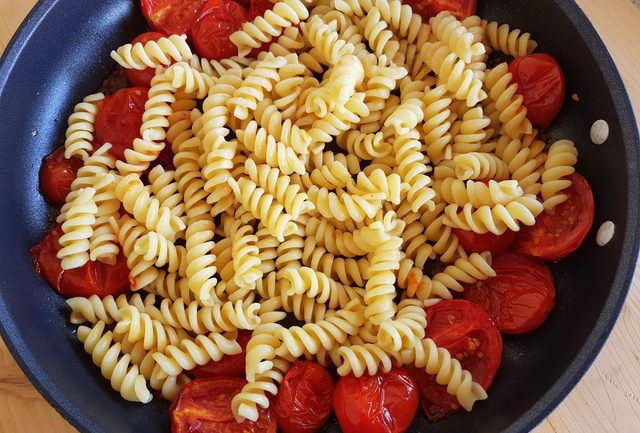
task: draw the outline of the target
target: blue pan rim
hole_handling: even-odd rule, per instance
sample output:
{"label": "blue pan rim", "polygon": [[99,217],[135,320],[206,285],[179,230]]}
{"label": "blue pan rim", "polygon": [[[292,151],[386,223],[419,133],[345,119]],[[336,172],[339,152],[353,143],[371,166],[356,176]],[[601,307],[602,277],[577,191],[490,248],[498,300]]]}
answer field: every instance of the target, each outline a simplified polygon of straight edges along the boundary
{"label": "blue pan rim", "polygon": [[[558,406],[577,384],[595,360],[614,327],[627,296],[634,273],[640,247],[640,197],[629,194],[626,225],[623,235],[622,256],[611,291],[598,320],[586,343],[567,369],[541,399],[504,431],[511,433],[528,433],[539,424]],[[609,52],[595,29],[580,7],[573,0],[557,0],[558,5],[575,27],[583,31],[582,36],[593,54],[596,62],[603,75],[609,89],[614,90],[612,97],[616,103],[616,112],[623,128],[622,134],[628,165],[628,191],[637,191],[640,186],[640,137],[632,107],[620,74]],[[31,356],[25,341],[20,336],[12,322],[5,320],[8,316],[5,302],[0,295],[0,335],[19,366],[37,390],[70,424],[81,432],[90,433],[105,431],[74,406],[59,390],[54,382],[40,369],[39,362]],[[0,58],[0,98],[11,70],[24,45],[50,10],[60,0],[39,0],[21,24]]]}

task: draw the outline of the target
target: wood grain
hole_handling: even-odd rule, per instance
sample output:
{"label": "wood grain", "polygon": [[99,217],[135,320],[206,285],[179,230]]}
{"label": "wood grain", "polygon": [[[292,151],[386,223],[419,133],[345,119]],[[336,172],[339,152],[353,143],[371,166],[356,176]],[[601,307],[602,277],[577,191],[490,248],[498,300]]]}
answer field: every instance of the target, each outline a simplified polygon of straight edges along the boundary
{"label": "wood grain", "polygon": [[[640,274],[637,267],[629,297],[612,335],[594,364],[579,384],[567,398],[534,432],[539,433],[637,433],[640,429],[640,377],[637,373],[640,363]],[[589,17],[605,42],[618,66],[625,82],[637,117],[640,117],[640,61],[640,9],[629,0],[576,0]],[[31,385],[0,341],[0,432],[23,433],[73,433],[77,432],[43,399]],[[36,0],[0,0],[0,53],[4,50],[11,37]]]}

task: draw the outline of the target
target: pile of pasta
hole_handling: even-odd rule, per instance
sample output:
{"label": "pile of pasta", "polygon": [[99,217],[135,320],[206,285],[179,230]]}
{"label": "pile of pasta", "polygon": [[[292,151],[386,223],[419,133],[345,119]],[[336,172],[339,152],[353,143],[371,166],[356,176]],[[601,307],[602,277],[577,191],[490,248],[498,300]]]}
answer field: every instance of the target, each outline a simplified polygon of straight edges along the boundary
{"label": "pile of pasta", "polygon": [[[127,258],[133,294],[69,299],[72,323],[80,325],[77,336],[111,385],[128,401],[150,402],[152,388],[170,400],[188,380],[187,370],[241,352],[237,330],[253,331],[246,349],[246,386],[233,399],[232,408],[237,421],[258,419],[258,408],[268,406],[290,364],[301,357],[337,367],[337,374],[373,374],[403,365],[414,365],[435,376],[467,411],[487,394],[448,352],[425,336],[426,319],[423,307],[462,291],[464,285],[493,276],[490,253],[466,253],[453,229],[499,234],[534,224],[536,216],[562,202],[578,154],[573,143],[564,139],[546,149],[529,120],[506,63],[487,68],[488,55],[494,50],[517,57],[531,53],[537,45],[528,34],[473,16],[461,21],[444,11],[426,23],[398,0],[284,0],[231,36],[240,56],[213,62],[193,55],[183,34],[118,49],[111,56],[124,68],[156,67],[138,138],[120,161],[110,155],[108,142],[93,152],[93,122],[103,94],[91,95],[76,107],[67,127],[66,156],[85,160],[59,217],[64,233],[59,254],[64,269],[79,267],[91,259],[113,264],[120,250]],[[165,146],[172,146],[175,170],[166,170],[153,162]],[[425,263],[440,261],[440,272],[425,273]],[[248,54],[271,40],[269,47],[252,58]]]}

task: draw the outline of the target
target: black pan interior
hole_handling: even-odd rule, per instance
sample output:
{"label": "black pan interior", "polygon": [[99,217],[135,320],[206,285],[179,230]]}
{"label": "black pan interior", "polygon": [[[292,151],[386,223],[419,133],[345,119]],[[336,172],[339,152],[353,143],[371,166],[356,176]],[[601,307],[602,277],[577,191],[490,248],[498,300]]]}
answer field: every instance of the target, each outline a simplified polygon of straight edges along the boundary
{"label": "black pan interior", "polygon": [[[66,118],[84,96],[95,91],[114,64],[108,56],[109,50],[131,40],[146,28],[135,0],[44,0],[28,18],[14,43],[8,48],[0,64],[0,176],[0,222],[4,242],[0,252],[0,320],[4,339],[37,388],[73,425],[83,432],[148,432],[169,431],[167,404],[161,402],[145,405],[126,403],[109,387],[75,338],[64,301],[33,273],[27,251],[49,228],[48,209],[38,191],[37,175],[41,158],[63,142]],[[568,95],[579,94],[580,103],[567,98],[563,112],[548,133],[549,139],[570,138],[577,143],[580,153],[578,169],[590,182],[596,198],[596,218],[594,228],[577,254],[553,266],[558,290],[558,306],[542,328],[524,336],[506,337],[503,364],[490,391],[490,398],[468,414],[460,414],[432,426],[417,417],[410,432],[468,432],[529,431],[562,400],[589,366],[608,335],[626,295],[638,249],[638,136],[632,112],[617,71],[599,38],[581,11],[571,0],[506,1],[480,0],[479,13],[485,18],[505,22],[531,32],[540,45],[539,50],[557,56],[566,73]],[[591,123],[601,118],[609,122],[611,133],[608,143],[597,147],[588,140]],[[616,223],[616,235],[606,247],[595,246],[595,229],[607,219]],[[335,423],[328,425],[324,431],[340,431]]]}

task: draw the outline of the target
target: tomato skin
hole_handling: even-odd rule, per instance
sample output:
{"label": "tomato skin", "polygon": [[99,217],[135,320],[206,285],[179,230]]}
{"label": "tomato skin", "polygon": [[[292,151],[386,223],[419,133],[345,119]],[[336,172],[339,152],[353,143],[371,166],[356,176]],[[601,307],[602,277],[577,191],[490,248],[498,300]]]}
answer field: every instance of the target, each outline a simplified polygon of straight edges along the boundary
{"label": "tomato skin", "polygon": [[71,184],[75,179],[79,168],[83,166],[83,161],[79,158],[74,157],[67,159],[64,157],[65,147],[61,146],[53,151],[43,159],[39,174],[40,190],[45,199],[54,206],[59,207],[65,203],[65,199],[71,189]]}
{"label": "tomato skin", "polygon": [[327,421],[332,411],[332,399],[334,388],[334,382],[329,372],[317,363],[308,361],[298,361],[292,365],[286,374],[283,382],[280,386],[274,407],[280,430],[284,433],[313,433],[320,429]]}
{"label": "tomato skin", "polygon": [[465,298],[481,306],[490,315],[501,332],[509,334],[519,334],[531,331],[542,325],[549,315],[555,304],[555,286],[551,272],[543,261],[514,252],[508,252],[495,258],[492,266],[496,272],[496,276],[474,284],[465,286]]}
{"label": "tomato skin", "polygon": [[428,21],[432,17],[445,10],[449,10],[453,15],[459,19],[463,19],[471,15],[475,14],[477,4],[477,0],[403,0],[403,3],[411,6],[414,13],[421,15],[424,20]]}
{"label": "tomato skin", "polygon": [[140,128],[142,124],[142,116],[145,110],[144,106],[148,98],[148,88],[142,87],[133,87],[120,90],[101,101],[95,122],[95,138],[100,146],[107,142],[113,144],[109,153],[119,159],[124,161],[124,151],[132,147],[134,139],[140,137]]}
{"label": "tomato skin", "polygon": [[129,270],[126,264],[126,259],[122,253],[118,254],[116,263],[112,266],[98,261],[94,262],[89,261],[83,267],[64,271],[61,266],[61,260],[56,257],[57,252],[62,248],[58,241],[63,234],[62,224],[58,224],[44,237],[42,241],[30,249],[30,253],[36,273],[40,275],[58,292],[67,297],[80,296],[88,297],[94,294],[103,297],[110,295],[118,295],[130,290],[128,275]]}
{"label": "tomato skin", "polygon": [[230,35],[241,28],[241,25],[247,20],[247,12],[242,6],[235,2],[230,0],[209,0],[202,8],[196,17],[192,30],[193,41],[197,54],[211,60],[221,60],[238,54],[237,48],[229,39]]}
{"label": "tomato skin", "polygon": [[191,377],[198,378],[207,378],[220,376],[245,378],[246,352],[246,347],[251,337],[251,332],[240,330],[238,335],[237,340],[242,349],[242,353],[234,355],[225,355],[218,361],[210,361],[204,365],[196,365],[196,367],[188,372]]}
{"label": "tomato skin", "polygon": [[[145,87],[150,87],[151,80],[155,75],[155,68],[150,67],[142,70],[128,69],[125,72],[128,80],[132,86]],[[166,36],[165,34],[157,32],[148,32],[140,34],[130,43],[133,45],[140,43],[144,44],[151,41],[156,41],[161,38]]]}
{"label": "tomato skin", "polygon": [[402,433],[409,427],[416,413],[419,401],[419,394],[416,382],[404,368],[395,368],[386,373],[380,372],[372,376],[364,376],[357,378],[352,374],[340,378],[336,384],[333,400],[333,406],[342,431],[346,433]]}
{"label": "tomato skin", "polygon": [[468,231],[459,229],[455,229],[454,231],[458,238],[460,243],[467,252],[475,252],[480,253],[486,251],[490,251],[493,255],[501,253],[509,249],[516,237],[516,233],[508,229],[503,235],[496,235],[489,232],[485,234],[478,234],[472,231]]}
{"label": "tomato skin", "polygon": [[144,16],[152,30],[169,35],[172,34],[185,34],[189,35],[193,22],[194,18],[206,0],[141,0],[141,8]]}
{"label": "tomato skin", "polygon": [[559,260],[576,251],[582,243],[592,227],[594,219],[594,200],[593,193],[587,180],[579,174],[575,172],[566,178],[572,181],[572,185],[564,191],[568,196],[568,200],[555,208],[554,215],[546,212],[539,215],[534,226],[522,228],[518,234],[514,243],[514,249],[521,253],[552,261]]}
{"label": "tomato skin", "polygon": [[239,424],[235,421],[231,409],[231,399],[238,393],[247,382],[242,378],[218,377],[210,378],[195,379],[181,388],[171,405],[170,410],[172,421],[172,433],[276,433],[277,426],[272,408],[263,409],[259,408],[259,419],[255,422],[247,420]]}
{"label": "tomato skin", "polygon": [[268,0],[251,0],[247,17],[247,21],[253,21],[256,17],[260,16],[264,16],[265,12],[268,10],[272,10],[274,4]]}
{"label": "tomato skin", "polygon": [[565,96],[565,79],[563,71],[557,60],[548,54],[537,53],[517,58],[509,64],[509,70],[513,75],[512,81],[518,84],[517,93],[522,95],[524,99],[523,103],[527,108],[527,117],[535,127],[547,128],[555,119],[561,110]]}
{"label": "tomato skin", "polygon": [[[439,346],[448,349],[452,357],[459,360],[463,368],[471,372],[474,381],[480,384],[485,390],[490,387],[501,362],[503,345],[501,335],[490,316],[480,307],[466,300],[445,300],[425,309],[427,316],[427,326],[425,330],[426,337],[431,339]],[[425,369],[413,367],[409,370],[419,385],[423,410],[428,419],[433,422],[438,421],[461,409],[456,397],[449,394],[444,386],[436,383],[436,376],[427,374]]]}

